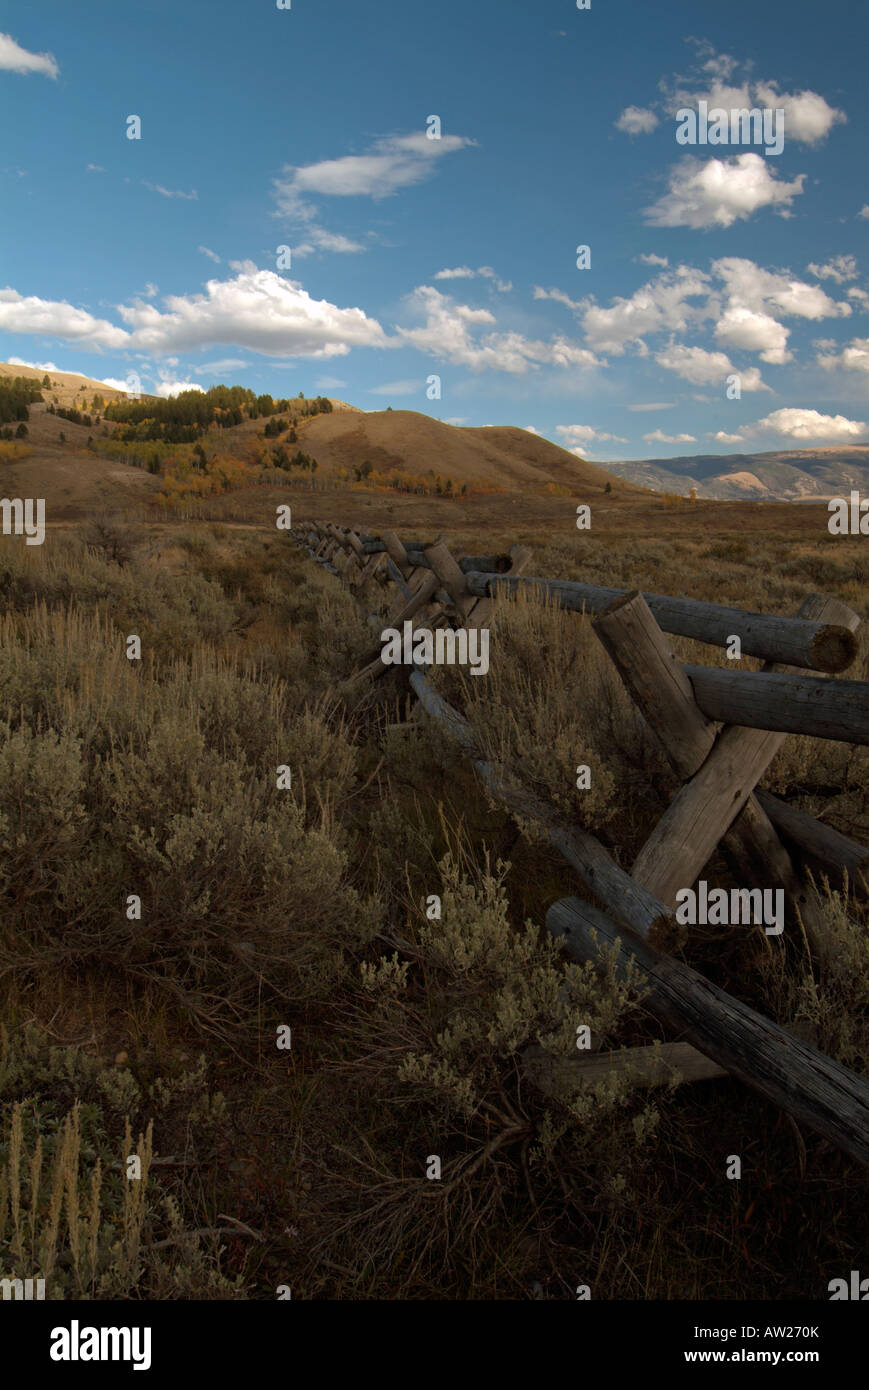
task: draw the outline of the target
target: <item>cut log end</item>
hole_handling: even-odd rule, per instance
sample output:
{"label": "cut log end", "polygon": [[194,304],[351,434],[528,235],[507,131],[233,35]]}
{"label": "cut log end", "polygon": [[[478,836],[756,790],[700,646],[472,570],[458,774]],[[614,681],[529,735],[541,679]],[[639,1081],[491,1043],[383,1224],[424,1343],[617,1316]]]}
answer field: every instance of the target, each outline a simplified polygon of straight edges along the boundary
{"label": "cut log end", "polygon": [[857,657],[858,641],[854,632],[843,626],[827,625],[820,629],[811,642],[809,653],[812,668],[821,671],[832,674],[839,673],[849,668]]}

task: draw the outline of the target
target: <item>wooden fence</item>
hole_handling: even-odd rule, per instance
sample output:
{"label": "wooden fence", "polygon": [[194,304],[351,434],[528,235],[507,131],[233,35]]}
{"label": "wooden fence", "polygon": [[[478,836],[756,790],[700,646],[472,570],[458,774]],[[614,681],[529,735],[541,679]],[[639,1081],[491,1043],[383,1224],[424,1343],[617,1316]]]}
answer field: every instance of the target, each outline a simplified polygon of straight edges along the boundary
{"label": "wooden fence", "polygon": [[[529,1047],[524,1056],[527,1076],[550,1092],[565,1075],[595,1078],[623,1068],[650,1086],[667,1078],[674,1064],[687,1081],[730,1073],[862,1163],[869,1163],[869,1083],[814,1048],[799,1028],[781,1028],[671,956],[686,934],[675,913],[678,890],[693,886],[719,846],[741,885],[784,890],[788,926],[802,932],[813,956],[822,967],[829,949],[819,900],[804,873],[806,866],[869,894],[869,849],[756,787],[789,732],[869,744],[869,682],[829,679],[850,667],[857,654],[858,616],[836,599],[811,594],[793,618],[763,615],[701,601],[525,576],[532,552],[520,545],[501,555],[453,556],[442,538],[430,545],[404,545],[393,532],[372,538],[332,524],[314,522],[295,527],[291,537],[323,566],[357,591],[367,581],[394,583],[400,594],[386,618],[367,615],[377,630],[415,620],[426,627],[486,627],[499,591],[549,594],[564,608],[594,614],[592,627],[683,784],[626,873],[593,834],[578,826],[565,827],[537,797],[507,785],[499,768],[484,759],[467,722],[434,690],[420,667],[409,674],[410,685],[426,713],[450,730],[492,794],[514,813],[535,820],[548,842],[562,854],[604,911],[579,897],[564,898],[549,909],[545,922],[574,958],[601,963],[616,950],[618,971],[634,970],[647,993],[643,1004],[679,1041],[564,1061]],[[742,653],[764,660],[763,670],[750,672],[681,664],[667,639],[667,632],[730,648],[738,636]],[[358,680],[374,680],[387,669],[377,647],[355,673]]]}

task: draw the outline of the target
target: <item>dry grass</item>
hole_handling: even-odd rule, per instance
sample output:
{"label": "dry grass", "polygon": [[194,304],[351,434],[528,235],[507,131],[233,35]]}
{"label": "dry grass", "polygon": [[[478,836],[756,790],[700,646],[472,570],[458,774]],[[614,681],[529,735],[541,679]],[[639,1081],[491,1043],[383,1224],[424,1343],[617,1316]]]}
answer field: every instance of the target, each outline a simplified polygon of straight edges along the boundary
{"label": "dry grass", "polygon": [[[530,1087],[519,1058],[534,1043],[568,1056],[580,1021],[616,1048],[660,1037],[635,990],[570,964],[541,928],[547,906],[576,885],[565,865],[489,802],[465,763],[408,701],[394,676],[376,694],[344,683],[373,640],[352,597],[274,533],[270,499],[249,501],[256,524],[151,525],[108,518],[86,534],[54,531],[41,549],[0,541],[4,612],[0,637],[0,993],[11,1036],[0,1061],[0,1274],[50,1272],[54,1297],[271,1297],[286,1282],[297,1298],[570,1298],[583,1281],[597,1298],[813,1298],[856,1259],[866,1232],[865,1182],[841,1156],[732,1081],[646,1093],[630,1083],[547,1098]],[[471,552],[534,545],[533,571],[792,613],[807,592],[824,588],[867,613],[863,552],[819,540],[808,507],[789,511],[791,532],[760,527],[753,509],[693,507],[684,515],[605,498],[591,534],[576,533],[568,500],[530,498],[516,526],[512,499],[492,499],[488,515],[446,500],[368,498],[368,528],[427,538],[444,528]],[[486,681],[437,675],[492,757],[571,818],[584,818],[627,865],[671,794],[672,780],[582,618],[522,599],[499,606]],[[696,929],[685,952],[692,965],[781,1021],[810,1020],[830,1053],[864,1074],[869,1066],[865,904],[832,893],[826,911],[838,948],[820,976],[797,950],[774,953],[755,933]],[[865,750],[791,738],[767,782],[851,835],[868,834]],[[137,1135],[151,1145],[147,1183],[132,1193],[117,1166]],[[311,512],[347,520],[340,493],[311,494]],[[724,1180],[724,1155],[743,1155],[743,1183]],[[592,767],[592,797],[574,788],[579,763]],[[143,661],[126,660],[128,634],[142,637]],[[679,651],[705,662],[721,657],[688,642]],[[292,766],[292,788],[277,789],[277,766]],[[275,1047],[281,1026],[292,1026],[292,1050]],[[128,894],[141,898],[142,917],[127,917]],[[441,897],[440,919],[424,914],[431,894]]]}

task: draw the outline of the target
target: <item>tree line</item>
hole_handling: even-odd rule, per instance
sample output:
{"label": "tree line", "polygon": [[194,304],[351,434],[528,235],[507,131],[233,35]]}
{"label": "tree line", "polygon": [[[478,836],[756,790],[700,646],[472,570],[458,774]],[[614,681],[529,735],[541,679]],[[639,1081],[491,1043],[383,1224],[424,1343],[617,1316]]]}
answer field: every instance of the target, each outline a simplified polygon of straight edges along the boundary
{"label": "tree line", "polygon": [[4,424],[29,420],[29,405],[43,400],[41,385],[36,379],[22,377],[0,378],[0,423]]}
{"label": "tree line", "polygon": [[205,392],[189,390],[165,399],[114,401],[104,409],[105,418],[124,426],[115,433],[123,442],[160,440],[171,443],[193,443],[211,427],[228,428],[248,420],[291,412],[293,427],[300,417],[331,412],[332,404],[328,398],[319,396],[309,400],[301,393],[296,399],[282,398],[276,400],[268,393],[257,395],[249,388],[216,386]]}

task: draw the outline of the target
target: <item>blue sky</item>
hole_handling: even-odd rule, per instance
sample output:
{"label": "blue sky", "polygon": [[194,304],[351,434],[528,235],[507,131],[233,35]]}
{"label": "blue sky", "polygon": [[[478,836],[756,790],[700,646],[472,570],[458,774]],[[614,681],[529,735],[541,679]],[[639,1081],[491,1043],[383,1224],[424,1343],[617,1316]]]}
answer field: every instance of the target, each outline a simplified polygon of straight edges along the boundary
{"label": "blue sky", "polygon": [[[865,67],[869,8],[852,0],[732,0],[720,7],[683,0],[595,0],[583,11],[575,2],[293,0],[289,11],[270,0],[140,0],[136,3],[7,0],[0,22],[0,356],[123,384],[136,374],[147,392],[234,381],[278,395],[324,392],[366,408],[416,408],[457,424],[519,424],[598,461],[869,441],[869,188]],[[770,154],[754,130],[737,143],[679,144],[677,110],[698,111],[782,110],[783,149]],[[130,116],[141,118],[141,139],[129,139]],[[430,377],[440,378],[440,400],[426,395]],[[588,267],[577,268],[577,247],[589,247]]]}

